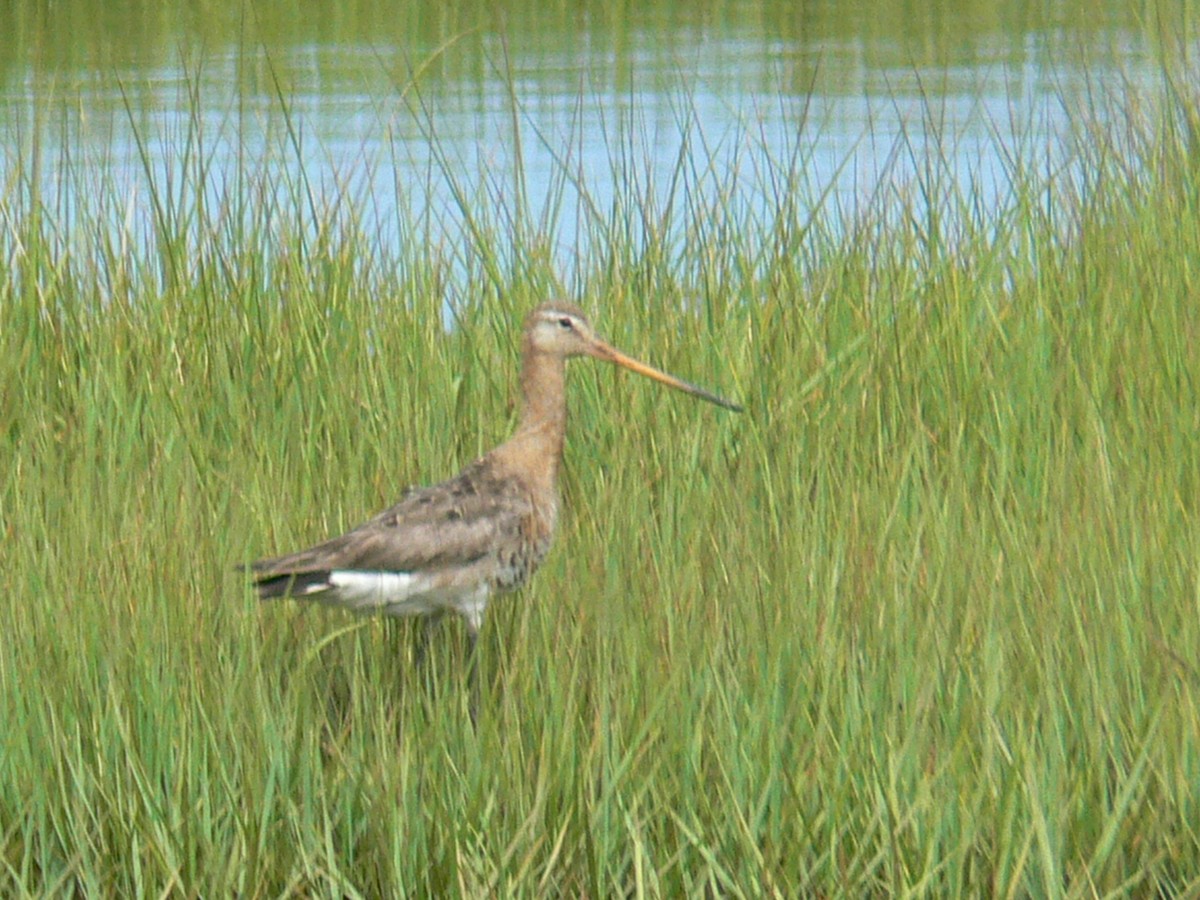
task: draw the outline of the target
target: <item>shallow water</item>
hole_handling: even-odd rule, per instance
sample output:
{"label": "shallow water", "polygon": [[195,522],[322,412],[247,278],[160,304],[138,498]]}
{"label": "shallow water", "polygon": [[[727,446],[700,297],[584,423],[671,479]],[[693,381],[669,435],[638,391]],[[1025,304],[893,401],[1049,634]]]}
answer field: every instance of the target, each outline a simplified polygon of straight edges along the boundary
{"label": "shallow water", "polygon": [[631,16],[611,10],[513,8],[505,18],[464,5],[440,19],[429,10],[399,22],[382,6],[329,7],[311,20],[265,19],[236,4],[216,5],[221,15],[127,20],[85,4],[63,4],[53,13],[6,21],[0,125],[5,134],[0,181],[10,191],[18,175],[34,173],[46,206],[67,219],[99,184],[115,187],[123,207],[112,216],[137,233],[149,220],[151,190],[188,189],[183,173],[202,160],[210,203],[228,200],[239,169],[275,171],[289,184],[299,175],[319,207],[349,198],[382,241],[394,245],[415,221],[452,242],[476,206],[525,211],[549,238],[565,268],[588,238],[587,217],[605,215],[622,192],[678,203],[681,172],[690,203],[720,202],[754,215],[778,202],[770,174],[791,167],[803,174],[804,202],[851,215],[935,168],[982,209],[1004,203],[1014,152],[1051,170],[1069,163],[1068,135],[1105,115],[1104,104],[1129,86],[1151,91],[1160,78],[1166,23],[1149,29],[1117,3],[932,7],[918,16],[900,4],[815,4],[735,3],[694,7],[686,13],[650,6]]}

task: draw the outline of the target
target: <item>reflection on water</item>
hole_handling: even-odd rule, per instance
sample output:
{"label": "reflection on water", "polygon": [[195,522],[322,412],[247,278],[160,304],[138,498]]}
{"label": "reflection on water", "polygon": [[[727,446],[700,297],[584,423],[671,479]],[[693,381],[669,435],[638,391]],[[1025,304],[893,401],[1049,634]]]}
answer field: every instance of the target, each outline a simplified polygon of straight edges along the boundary
{"label": "reflection on water", "polygon": [[[771,173],[793,169],[801,176],[805,202],[850,215],[865,203],[883,202],[931,164],[984,207],[1003,202],[1008,180],[1003,147],[1058,166],[1064,133],[1100,113],[1093,98],[1128,82],[1148,85],[1158,77],[1160,46],[1115,4],[1070,4],[1034,11],[1023,4],[931,6],[914,16],[908,4],[759,3],[689,6],[690,14],[648,6],[628,21],[605,13],[515,7],[503,16],[462,3],[440,17],[428,6],[400,17],[374,3],[329,7],[309,21],[271,20],[233,4],[204,22],[161,10],[132,23],[84,4],[60,3],[40,21],[0,21],[4,55],[0,87],[1,185],[36,170],[45,205],[66,215],[97,185],[115,186],[125,208],[115,215],[127,228],[149,227],[151,191],[187,190],[186,167],[203,166],[209,202],[227,202],[238,171],[277,172],[282,184],[301,180],[319,208],[349,198],[382,242],[396,244],[414,222],[452,243],[479,204],[528,212],[565,268],[593,233],[588,220],[608,215],[623,193],[677,203],[681,175],[694,209],[715,201],[754,217],[779,200]],[[72,27],[50,15],[79,17]]]}

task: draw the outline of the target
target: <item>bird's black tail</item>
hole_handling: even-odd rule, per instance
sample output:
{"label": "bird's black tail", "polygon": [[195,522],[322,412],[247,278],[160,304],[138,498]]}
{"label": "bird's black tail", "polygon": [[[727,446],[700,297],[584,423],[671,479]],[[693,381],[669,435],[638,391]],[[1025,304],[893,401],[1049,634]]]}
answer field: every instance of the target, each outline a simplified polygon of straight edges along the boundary
{"label": "bird's black tail", "polygon": [[[322,592],[330,587],[329,578],[331,574],[328,570],[264,575],[255,578],[255,587],[261,600],[266,600],[291,596],[311,595]],[[246,566],[238,566],[242,570],[246,570]]]}

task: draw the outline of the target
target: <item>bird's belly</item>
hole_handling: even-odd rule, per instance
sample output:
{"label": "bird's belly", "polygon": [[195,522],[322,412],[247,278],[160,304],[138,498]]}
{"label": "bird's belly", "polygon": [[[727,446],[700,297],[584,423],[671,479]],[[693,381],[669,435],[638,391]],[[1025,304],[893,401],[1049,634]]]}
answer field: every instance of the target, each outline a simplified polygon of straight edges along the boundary
{"label": "bird's belly", "polygon": [[454,610],[472,619],[472,611],[486,604],[486,587],[478,584],[466,585],[440,583],[426,575],[419,573],[344,570],[334,570],[329,573],[327,591],[312,596],[315,600],[363,612],[382,612],[390,616],[405,617],[427,615]]}

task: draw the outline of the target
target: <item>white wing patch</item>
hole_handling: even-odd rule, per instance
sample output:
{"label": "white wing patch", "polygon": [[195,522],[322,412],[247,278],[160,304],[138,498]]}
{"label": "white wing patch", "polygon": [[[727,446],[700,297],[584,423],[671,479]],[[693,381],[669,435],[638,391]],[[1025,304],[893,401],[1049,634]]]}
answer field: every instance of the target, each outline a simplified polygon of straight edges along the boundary
{"label": "white wing patch", "polygon": [[426,615],[454,610],[465,617],[472,631],[478,631],[488,599],[487,586],[479,585],[447,587],[434,585],[430,576],[420,573],[349,570],[332,570],[328,576],[327,586],[315,586],[304,592],[322,602],[363,612],[378,611],[397,617]]}
{"label": "white wing patch", "polygon": [[406,601],[420,591],[420,583],[426,580],[421,576],[413,573],[346,570],[332,570],[328,579],[329,586],[339,604],[358,609],[379,608]]}

